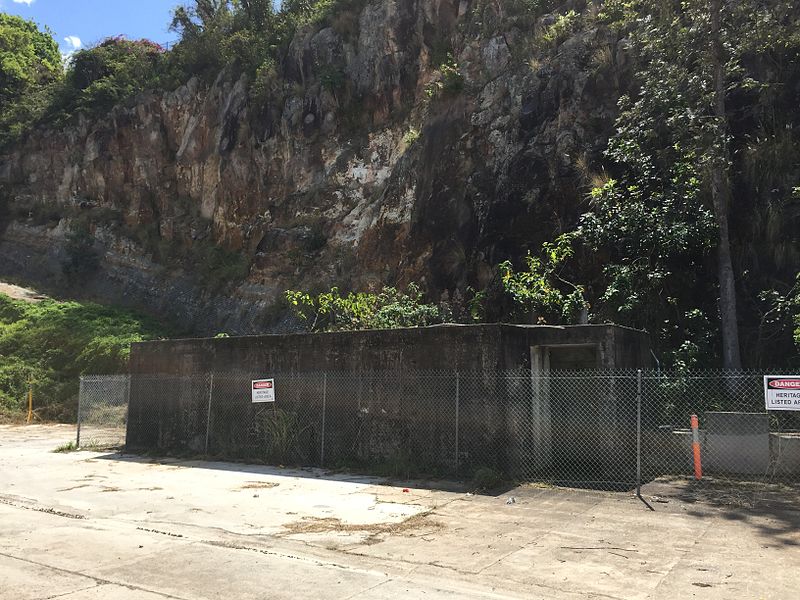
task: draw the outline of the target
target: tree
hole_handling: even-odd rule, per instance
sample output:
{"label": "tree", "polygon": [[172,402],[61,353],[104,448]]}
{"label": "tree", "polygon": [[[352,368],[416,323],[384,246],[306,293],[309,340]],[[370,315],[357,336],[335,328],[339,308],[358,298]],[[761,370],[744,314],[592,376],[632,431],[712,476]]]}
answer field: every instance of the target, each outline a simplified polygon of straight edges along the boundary
{"label": "tree", "polygon": [[273,22],[275,15],[275,8],[272,0],[240,0],[241,6],[247,17],[248,24],[253,28],[266,29]]}
{"label": "tree", "polygon": [[[598,317],[649,329],[666,348],[678,349],[673,358],[680,362],[689,354],[713,358],[710,353],[700,352],[693,341],[708,339],[707,325],[716,322],[723,367],[740,368],[736,273],[730,220],[734,179],[741,188],[748,174],[733,171],[732,143],[742,144],[746,129],[759,121],[755,107],[774,101],[780,81],[773,85],[770,80],[798,46],[796,15],[784,0],[748,1],[722,4],[722,0],[644,0],[624,4],[623,12],[608,10],[629,29],[637,66],[634,89],[620,100],[620,114],[606,152],[612,177],[591,191],[592,210],[582,217],[579,231],[590,250],[606,260],[597,310]],[[740,118],[736,141],[730,124],[733,114]],[[733,109],[728,106],[732,96],[740,103]],[[755,199],[745,199],[751,211]],[[709,268],[717,272],[715,277],[707,277]],[[770,66],[761,69],[761,59]]]}
{"label": "tree", "polygon": [[61,78],[63,73],[60,53],[58,46],[49,30],[41,31],[34,22],[25,20],[17,16],[0,13],[0,143],[6,143],[18,137],[46,108],[48,100],[47,89]]}
{"label": "tree", "polygon": [[198,76],[210,81],[216,76],[229,60],[225,43],[232,33],[233,20],[230,2],[226,0],[195,0],[191,5],[177,7],[174,11],[170,29],[180,35],[180,41],[172,50],[170,57],[172,63],[184,79],[193,76]]}
{"label": "tree", "polygon": [[287,40],[271,0],[195,0],[192,4],[175,8],[170,29],[180,34],[180,43],[174,48],[171,58],[185,76],[198,75],[210,80],[217,76],[220,70],[227,65],[234,64],[253,76],[265,62],[274,63],[277,53],[277,48]]}
{"label": "tree", "polygon": [[174,8],[171,29],[179,33],[183,39],[190,39],[212,29],[216,28],[230,16],[231,8],[229,0],[194,0],[193,4]]}
{"label": "tree", "polygon": [[5,109],[8,103],[17,100],[33,88],[58,80],[61,75],[61,57],[58,46],[49,30],[40,31],[35,23],[16,16],[0,13],[0,105]]}
{"label": "tree", "polygon": [[74,54],[68,68],[59,100],[63,110],[70,114],[77,111],[90,112],[101,110],[108,110],[115,105],[144,90],[157,85],[159,81],[159,71],[164,59],[164,49],[159,45],[149,40],[128,40],[122,37],[113,37],[103,41],[95,47],[81,50]]}
{"label": "tree", "polygon": [[722,37],[720,32],[722,11],[721,0],[710,0],[710,60],[713,73],[714,123],[715,135],[710,150],[710,166],[711,192],[718,232],[717,251],[723,367],[727,369],[740,369],[741,365],[734,271],[731,256],[729,226],[730,194],[728,133],[726,103],[727,77]]}

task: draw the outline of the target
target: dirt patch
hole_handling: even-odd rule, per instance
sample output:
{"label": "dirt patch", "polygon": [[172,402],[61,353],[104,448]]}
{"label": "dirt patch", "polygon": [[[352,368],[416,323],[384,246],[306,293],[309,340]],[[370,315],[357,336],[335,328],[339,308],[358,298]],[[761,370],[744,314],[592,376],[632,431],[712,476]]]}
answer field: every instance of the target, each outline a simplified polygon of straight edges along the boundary
{"label": "dirt patch", "polygon": [[240,489],[270,489],[278,486],[280,483],[270,482],[266,482],[250,481],[241,486]]}
{"label": "dirt patch", "polygon": [[427,511],[408,518],[398,523],[351,524],[342,522],[339,518],[321,518],[309,517],[297,522],[284,525],[287,535],[325,533],[368,533],[370,538],[384,534],[406,534],[416,530],[423,529],[433,531],[441,529],[444,525],[431,519],[431,511]]}
{"label": "dirt patch", "polygon": [[5,294],[13,299],[36,303],[48,298],[47,297],[35,291],[5,282],[0,282],[0,294]]}

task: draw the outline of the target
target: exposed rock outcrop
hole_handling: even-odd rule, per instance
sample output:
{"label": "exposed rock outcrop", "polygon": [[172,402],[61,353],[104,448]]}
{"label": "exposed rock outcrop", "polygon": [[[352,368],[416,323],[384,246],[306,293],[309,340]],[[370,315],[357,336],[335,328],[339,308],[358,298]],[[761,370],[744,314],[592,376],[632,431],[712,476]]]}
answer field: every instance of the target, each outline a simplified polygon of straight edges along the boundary
{"label": "exposed rock outcrop", "polygon": [[[178,319],[200,332],[241,332],[281,326],[271,307],[286,289],[420,282],[433,296],[488,284],[499,261],[534,247],[575,222],[591,169],[613,125],[624,49],[614,34],[587,23],[557,43],[543,44],[548,15],[526,30],[498,14],[504,3],[479,0],[373,0],[346,26],[299,31],[265,97],[253,98],[247,80],[226,69],[209,88],[194,79],[172,92],[145,93],[98,119],[80,118],[62,129],[41,129],[0,160],[0,184],[7,203],[0,270],[50,288],[72,286],[71,293],[131,304]],[[88,220],[101,259],[99,269],[78,280],[63,275],[71,221]],[[225,262],[242,257],[247,276],[223,284]],[[438,67],[451,54],[460,71],[449,76]],[[208,260],[213,247],[225,248],[219,267]]]}

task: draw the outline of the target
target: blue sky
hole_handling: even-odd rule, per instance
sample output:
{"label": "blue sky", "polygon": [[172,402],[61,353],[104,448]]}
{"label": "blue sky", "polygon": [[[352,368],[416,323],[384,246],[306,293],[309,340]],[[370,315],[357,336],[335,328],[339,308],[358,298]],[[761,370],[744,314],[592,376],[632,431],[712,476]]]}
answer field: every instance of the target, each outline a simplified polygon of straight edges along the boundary
{"label": "blue sky", "polygon": [[49,26],[65,54],[78,48],[91,46],[109,36],[124,35],[130,39],[147,38],[162,44],[174,42],[176,38],[175,34],[168,31],[172,8],[186,0],[0,0],[0,11],[19,15],[36,22],[42,27]]}

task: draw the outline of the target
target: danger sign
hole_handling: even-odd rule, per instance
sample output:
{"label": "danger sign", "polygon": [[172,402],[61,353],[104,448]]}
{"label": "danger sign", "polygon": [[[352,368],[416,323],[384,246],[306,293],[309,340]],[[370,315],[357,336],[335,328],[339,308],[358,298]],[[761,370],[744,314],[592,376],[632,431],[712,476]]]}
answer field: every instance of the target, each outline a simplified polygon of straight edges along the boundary
{"label": "danger sign", "polygon": [[252,403],[262,403],[275,402],[274,379],[262,379],[258,380],[252,380]]}
{"label": "danger sign", "polygon": [[800,375],[780,375],[776,376],[764,376],[765,401],[767,410],[789,410],[800,411]]}

